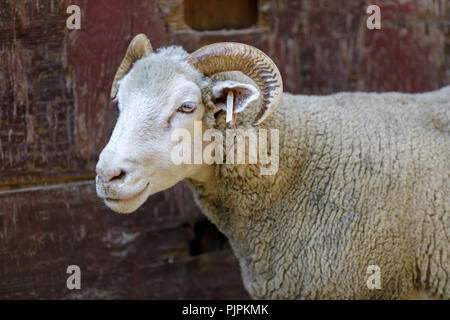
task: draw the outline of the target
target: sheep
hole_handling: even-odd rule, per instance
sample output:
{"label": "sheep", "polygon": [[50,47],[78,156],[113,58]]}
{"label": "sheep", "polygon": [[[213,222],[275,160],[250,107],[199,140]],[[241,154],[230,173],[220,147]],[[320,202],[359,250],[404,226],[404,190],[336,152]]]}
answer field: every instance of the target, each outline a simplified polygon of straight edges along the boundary
{"label": "sheep", "polygon": [[[244,286],[254,299],[400,299],[421,296],[444,299],[450,299],[449,263],[450,197],[450,86],[431,92],[419,94],[387,93],[341,93],[324,96],[308,96],[283,93],[281,76],[272,60],[256,48],[236,43],[222,43],[206,46],[189,55],[180,47],[161,48],[155,53],[146,35],[138,35],[132,41],[114,79],[110,97],[118,101],[120,114],[109,142],[100,155],[97,165],[97,193],[112,210],[122,213],[133,212],[151,195],[184,180],[191,187],[196,202],[206,217],[226,235],[240,264]],[[216,163],[174,164],[169,155],[177,142],[170,139],[175,129],[183,128],[193,135],[195,122],[201,121],[203,131],[214,129],[222,132],[232,127],[227,120],[228,98],[234,97],[233,116],[235,128],[276,128],[279,133],[279,168],[274,175],[260,175],[261,163],[251,164]],[[369,285],[370,270],[378,270],[380,282],[375,288]]]}

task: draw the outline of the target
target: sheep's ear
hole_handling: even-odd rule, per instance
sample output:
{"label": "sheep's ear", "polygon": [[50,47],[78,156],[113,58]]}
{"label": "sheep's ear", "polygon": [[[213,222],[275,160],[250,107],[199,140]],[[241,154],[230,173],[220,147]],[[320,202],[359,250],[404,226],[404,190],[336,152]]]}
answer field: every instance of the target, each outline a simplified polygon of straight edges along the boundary
{"label": "sheep's ear", "polygon": [[226,81],[220,81],[215,83],[212,89],[213,98],[215,99],[216,112],[222,110],[227,111],[227,100],[230,90],[233,94],[233,113],[236,114],[243,111],[248,107],[250,103],[258,99],[259,95],[259,91],[255,86],[248,84],[228,80]]}

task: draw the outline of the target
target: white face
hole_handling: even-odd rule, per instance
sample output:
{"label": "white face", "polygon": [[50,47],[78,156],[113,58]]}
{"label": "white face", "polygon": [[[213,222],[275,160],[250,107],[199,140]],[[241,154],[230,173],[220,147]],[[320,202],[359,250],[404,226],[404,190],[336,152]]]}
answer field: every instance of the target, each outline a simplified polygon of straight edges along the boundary
{"label": "white face", "polygon": [[171,139],[172,133],[175,129],[183,128],[188,130],[193,137],[194,121],[202,121],[205,110],[201,98],[201,91],[196,84],[180,74],[162,83],[155,83],[150,86],[132,80],[127,76],[123,78],[118,94],[120,114],[109,142],[100,155],[97,165],[97,172],[96,183],[98,196],[104,199],[106,205],[114,211],[122,213],[128,213],[133,211],[143,204],[150,195],[168,188],[186,178],[194,178],[202,169],[199,165],[175,164],[171,159],[171,151],[178,142]]}

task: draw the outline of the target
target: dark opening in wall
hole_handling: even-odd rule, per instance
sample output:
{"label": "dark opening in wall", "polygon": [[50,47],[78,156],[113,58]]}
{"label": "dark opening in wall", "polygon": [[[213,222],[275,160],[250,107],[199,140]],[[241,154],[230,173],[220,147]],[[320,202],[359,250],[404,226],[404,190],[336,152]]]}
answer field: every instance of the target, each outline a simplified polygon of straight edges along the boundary
{"label": "dark opening in wall", "polygon": [[256,24],[257,23],[258,9],[258,0],[184,0],[184,14],[185,22],[193,29],[201,31],[206,30],[233,29],[240,29],[247,28]]}
{"label": "dark opening in wall", "polygon": [[194,256],[202,254],[208,252],[218,251],[230,248],[227,238],[221,233],[217,229],[213,224],[206,220],[202,220],[195,223],[194,230],[195,236],[190,245],[190,255]]}

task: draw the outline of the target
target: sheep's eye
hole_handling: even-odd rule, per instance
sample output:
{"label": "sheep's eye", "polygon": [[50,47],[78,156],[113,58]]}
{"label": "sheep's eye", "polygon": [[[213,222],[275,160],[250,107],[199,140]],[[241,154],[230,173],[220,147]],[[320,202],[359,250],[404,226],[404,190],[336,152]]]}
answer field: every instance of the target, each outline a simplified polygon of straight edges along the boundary
{"label": "sheep's eye", "polygon": [[185,103],[183,103],[178,109],[179,112],[188,113],[192,113],[197,108],[196,104],[187,102]]}

